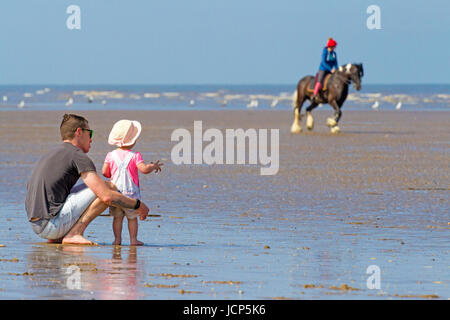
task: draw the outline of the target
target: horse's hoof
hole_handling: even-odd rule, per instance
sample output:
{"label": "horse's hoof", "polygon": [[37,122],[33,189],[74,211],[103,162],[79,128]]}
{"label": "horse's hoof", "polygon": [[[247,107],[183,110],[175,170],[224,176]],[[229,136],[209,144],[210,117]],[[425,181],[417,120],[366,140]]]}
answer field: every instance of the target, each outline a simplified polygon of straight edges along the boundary
{"label": "horse's hoof", "polygon": [[335,126],[330,129],[330,130],[332,134],[335,134],[340,133],[340,128],[337,126]]}
{"label": "horse's hoof", "polygon": [[302,128],[297,124],[293,124],[291,128],[291,133],[296,134],[300,133],[302,132]]}
{"label": "horse's hoof", "polygon": [[313,130],[314,126],[314,121],[313,117],[309,114],[308,113],[307,118],[306,125],[308,130]]}
{"label": "horse's hoof", "polygon": [[330,127],[335,127],[337,124],[336,120],[332,118],[327,118],[327,126]]}

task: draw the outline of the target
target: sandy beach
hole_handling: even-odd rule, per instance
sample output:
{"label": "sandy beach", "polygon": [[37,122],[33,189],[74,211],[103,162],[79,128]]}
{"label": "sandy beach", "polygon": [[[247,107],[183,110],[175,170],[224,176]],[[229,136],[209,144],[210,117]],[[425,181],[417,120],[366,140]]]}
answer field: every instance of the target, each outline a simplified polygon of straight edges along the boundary
{"label": "sandy beach", "polygon": [[[74,111],[88,118],[94,134],[90,155],[100,173],[105,154],[112,149],[107,143],[107,137],[114,122],[121,119],[140,120],[143,131],[135,150],[140,151],[146,161],[160,160],[165,164],[162,174],[141,176],[142,194],[152,216],[139,224],[139,239],[146,244],[142,247],[130,247],[125,226],[123,246],[113,247],[112,218],[105,216],[98,217],[86,230],[87,238],[101,245],[93,247],[50,245],[35,235],[27,221],[24,206],[27,183],[34,165],[41,155],[59,143],[59,127],[64,111],[38,111],[24,110],[0,112],[0,201],[0,299],[345,299],[450,299],[449,216],[449,169],[450,113],[445,111],[343,111],[339,135],[331,135],[325,121],[333,112],[324,108],[315,112],[315,130],[308,133],[303,120],[303,134],[291,135],[292,110],[136,111]],[[260,176],[260,165],[174,165],[171,160],[171,133],[178,128],[193,129],[194,120],[202,120],[204,129],[280,129],[280,160],[278,174],[271,176]],[[379,289],[368,289],[368,267],[375,265],[381,272]],[[81,272],[81,288],[70,288],[70,266],[77,266]]]}

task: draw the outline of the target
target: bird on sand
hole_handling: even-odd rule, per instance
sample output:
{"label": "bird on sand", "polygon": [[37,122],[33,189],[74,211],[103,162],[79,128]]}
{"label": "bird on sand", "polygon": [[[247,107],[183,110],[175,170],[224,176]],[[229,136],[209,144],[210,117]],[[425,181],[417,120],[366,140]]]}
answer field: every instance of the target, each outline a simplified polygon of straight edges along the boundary
{"label": "bird on sand", "polygon": [[246,106],[249,108],[256,108],[258,105],[258,101],[256,100],[251,100],[249,104]]}
{"label": "bird on sand", "polygon": [[378,101],[374,101],[376,102],[372,105],[372,109],[378,109],[379,105],[379,102]]}

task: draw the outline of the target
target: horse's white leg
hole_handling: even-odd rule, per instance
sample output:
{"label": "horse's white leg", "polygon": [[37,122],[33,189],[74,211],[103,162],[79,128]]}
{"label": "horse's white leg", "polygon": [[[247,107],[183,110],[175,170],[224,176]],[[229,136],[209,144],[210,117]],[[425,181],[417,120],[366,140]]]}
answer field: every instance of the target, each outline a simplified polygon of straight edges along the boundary
{"label": "horse's white leg", "polygon": [[327,125],[332,128],[330,129],[331,133],[336,134],[340,132],[340,128],[337,125],[342,114],[340,107],[336,101],[329,101],[330,105],[334,108],[335,112],[335,117],[333,118],[328,118],[327,121]]}
{"label": "horse's white leg", "polygon": [[333,126],[330,130],[330,131],[332,134],[336,134],[340,133],[340,128],[336,125],[337,126]]}
{"label": "horse's white leg", "polygon": [[337,124],[336,120],[332,118],[327,118],[327,126],[332,128],[336,126]]}
{"label": "horse's white leg", "polygon": [[294,113],[294,121],[291,127],[291,133],[301,133],[302,131],[302,129],[299,124],[300,120],[299,108],[295,108]]}
{"label": "horse's white leg", "polygon": [[314,124],[314,120],[311,114],[311,112],[307,112],[307,116],[306,125],[308,129],[309,130],[313,130]]}
{"label": "horse's white leg", "polygon": [[338,127],[336,119],[331,118],[327,118],[327,124],[330,128],[330,132],[333,134],[336,134],[340,132],[340,128]]}

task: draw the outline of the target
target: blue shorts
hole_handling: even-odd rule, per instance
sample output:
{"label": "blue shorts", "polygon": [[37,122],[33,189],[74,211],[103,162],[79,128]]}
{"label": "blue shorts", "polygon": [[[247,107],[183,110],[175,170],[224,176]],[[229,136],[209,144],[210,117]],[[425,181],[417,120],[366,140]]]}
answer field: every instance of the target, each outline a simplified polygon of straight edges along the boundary
{"label": "blue shorts", "polygon": [[81,184],[74,187],[71,191],[59,213],[54,218],[50,219],[43,230],[38,236],[45,239],[59,239],[65,236],[75,224],[84,212],[97,197],[92,190],[88,188],[85,184]]}

